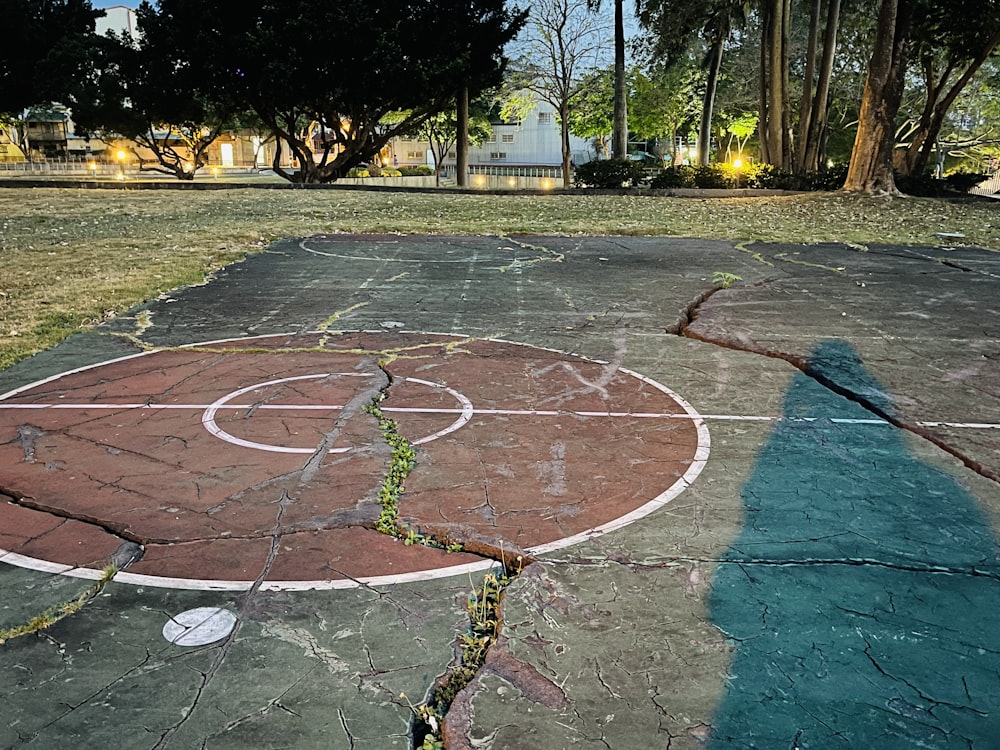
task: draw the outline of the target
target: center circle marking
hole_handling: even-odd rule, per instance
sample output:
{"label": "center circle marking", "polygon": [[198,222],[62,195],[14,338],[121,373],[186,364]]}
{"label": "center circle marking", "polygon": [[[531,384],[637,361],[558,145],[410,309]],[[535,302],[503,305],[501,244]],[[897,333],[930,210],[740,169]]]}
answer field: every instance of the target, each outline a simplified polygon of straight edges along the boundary
{"label": "center circle marking", "polygon": [[[248,386],[229,393],[209,405],[202,414],[201,423],[209,433],[226,442],[242,447],[278,453],[297,454],[315,454],[318,448],[301,448],[269,444],[246,440],[233,435],[219,426],[215,418],[219,410],[225,407],[233,400],[251,392],[286,383],[309,380],[318,380],[333,376],[358,377],[370,377],[362,373],[351,373],[340,372],[303,375],[276,379]],[[469,422],[474,412],[474,407],[469,399],[457,391],[442,384],[416,378],[409,377],[401,379],[447,392],[454,397],[461,407],[460,415],[455,421],[443,429],[418,439],[410,441],[411,445],[422,445],[454,432]],[[350,452],[353,448],[331,448],[326,452],[334,454]],[[295,406],[288,406],[288,410],[294,410]],[[339,408],[331,405],[330,409]]]}

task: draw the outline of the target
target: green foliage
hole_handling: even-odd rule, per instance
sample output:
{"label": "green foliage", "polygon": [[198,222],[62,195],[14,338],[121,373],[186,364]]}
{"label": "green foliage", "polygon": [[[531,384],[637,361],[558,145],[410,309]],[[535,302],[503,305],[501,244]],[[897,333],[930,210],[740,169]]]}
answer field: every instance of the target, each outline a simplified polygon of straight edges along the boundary
{"label": "green foliage", "polygon": [[581,138],[590,139],[595,143],[600,144],[602,156],[608,156],[608,144],[613,128],[613,112],[614,92],[613,69],[598,69],[590,72],[583,80],[571,99],[570,104],[569,129],[571,134]]}
{"label": "green foliage", "polygon": [[974,187],[988,178],[989,175],[977,172],[971,172],[960,169],[950,173],[945,176],[944,181],[949,189],[961,193],[966,194]]}
{"label": "green foliage", "polygon": [[405,166],[399,168],[399,171],[402,177],[417,176],[432,176],[434,173],[434,169],[426,164],[413,167]]}
{"label": "green foliage", "polygon": [[665,169],[658,173],[651,179],[650,187],[657,189],[695,188],[695,168],[687,165],[676,165]]}
{"label": "green foliage", "polygon": [[627,159],[609,159],[605,160],[593,160],[577,166],[574,175],[574,184],[578,187],[609,189],[615,189],[637,185],[645,178],[645,172],[643,167],[640,163]]}
{"label": "green foliage", "polygon": [[740,186],[758,189],[795,189],[797,185],[797,179],[793,174],[784,171],[774,165],[761,163],[748,165],[742,169],[739,178]]}
{"label": "green foliage", "polygon": [[738,281],[743,281],[741,276],[728,272],[717,271],[713,273],[713,284],[721,288],[726,289],[730,288]]}
{"label": "green foliage", "polygon": [[52,626],[61,620],[74,614],[82,609],[86,604],[97,596],[114,577],[119,571],[114,565],[110,565],[103,569],[101,576],[97,581],[73,599],[48,609],[21,625],[0,629],[0,645],[11,639],[26,635],[40,632]]}
{"label": "green foliage", "polygon": [[800,178],[769,164],[752,164],[736,169],[732,165],[718,163],[702,167],[682,165],[670,167],[663,170],[652,178],[649,186],[660,189],[693,188],[720,189],[742,187],[758,189],[805,190],[827,191],[840,189],[846,176],[846,165],[836,166],[818,173],[812,173]]}
{"label": "green foliage", "polygon": [[0,0],[0,17],[4,26],[3,42],[0,46],[0,113],[19,113],[31,106],[53,101],[68,103],[77,87],[92,68],[92,57],[97,38],[94,34],[95,21],[102,13],[93,9],[86,0]]}
{"label": "green foliage", "polygon": [[[474,586],[467,603],[470,624],[468,631],[457,638],[461,654],[460,661],[435,688],[426,704],[419,706],[409,705],[417,721],[414,730],[414,740],[422,742],[419,748],[434,750],[441,748],[441,723],[458,693],[472,681],[484,663],[489,649],[496,642],[501,626],[501,605],[504,591],[511,581],[505,572],[487,572],[479,586]],[[406,700],[405,693],[400,696]]]}
{"label": "green foliage", "polygon": [[714,164],[705,166],[697,166],[693,168],[693,178],[696,187],[704,189],[722,189],[736,187],[736,182],[732,170],[723,165]]}
{"label": "green foliage", "polygon": [[392,451],[390,463],[377,497],[381,511],[374,525],[376,531],[400,540],[407,546],[416,544],[452,552],[461,551],[463,545],[436,539],[415,529],[402,525],[398,522],[399,502],[405,490],[404,481],[415,465],[415,452],[405,437],[398,432],[397,423],[385,416],[378,405],[385,396],[381,395],[365,408],[365,411],[378,419],[383,438]]}
{"label": "green foliage", "polygon": [[[158,27],[169,29],[177,52],[172,62],[176,68],[196,70],[201,77],[197,92],[211,101],[238,110],[251,109],[286,145],[300,166],[294,174],[276,167],[276,173],[294,182],[331,182],[360,164],[371,163],[392,137],[411,132],[428,118],[451,107],[458,81],[466,82],[471,96],[499,84],[505,61],[501,51],[523,25],[525,13],[505,7],[503,0],[466,0],[460,4],[430,3],[419,0],[342,0],[334,4],[287,0],[279,3],[251,0],[240,4],[239,12],[219,13],[217,3],[193,3],[186,0],[159,0],[155,12]],[[407,113],[393,123],[385,119],[394,112]]]}

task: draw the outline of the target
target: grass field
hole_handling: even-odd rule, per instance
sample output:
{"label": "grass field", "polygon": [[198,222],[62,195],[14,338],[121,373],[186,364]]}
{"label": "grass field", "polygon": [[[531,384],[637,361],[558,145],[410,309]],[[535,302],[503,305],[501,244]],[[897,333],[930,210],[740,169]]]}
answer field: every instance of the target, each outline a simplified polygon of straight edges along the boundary
{"label": "grass field", "polygon": [[274,239],[323,232],[467,234],[628,235],[699,237],[739,241],[756,240],[807,244],[818,242],[938,244],[937,232],[962,232],[966,243],[1000,251],[1000,202],[950,202],[915,198],[887,199],[838,194],[817,194],[764,198],[707,199],[573,194],[539,195],[501,195],[314,190],[120,191],[61,188],[10,188],[0,190],[0,369],[56,343],[81,327],[98,323],[175,287],[201,282],[216,269],[262,249]]}

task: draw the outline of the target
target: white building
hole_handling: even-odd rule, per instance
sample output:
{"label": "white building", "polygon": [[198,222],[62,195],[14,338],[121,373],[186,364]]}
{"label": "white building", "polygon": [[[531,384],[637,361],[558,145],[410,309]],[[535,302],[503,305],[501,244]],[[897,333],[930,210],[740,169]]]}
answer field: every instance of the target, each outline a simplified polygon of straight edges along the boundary
{"label": "white building", "polygon": [[[493,136],[480,146],[470,147],[469,160],[470,166],[551,167],[561,167],[562,155],[560,127],[555,108],[550,103],[540,101],[519,123],[493,123]],[[570,135],[571,159],[576,163],[581,163],[594,158],[586,140]]]}
{"label": "white building", "polygon": [[97,19],[95,30],[99,36],[104,36],[110,31],[119,34],[125,33],[134,38],[138,33],[137,27],[136,10],[125,6],[119,5],[106,8],[104,17]]}

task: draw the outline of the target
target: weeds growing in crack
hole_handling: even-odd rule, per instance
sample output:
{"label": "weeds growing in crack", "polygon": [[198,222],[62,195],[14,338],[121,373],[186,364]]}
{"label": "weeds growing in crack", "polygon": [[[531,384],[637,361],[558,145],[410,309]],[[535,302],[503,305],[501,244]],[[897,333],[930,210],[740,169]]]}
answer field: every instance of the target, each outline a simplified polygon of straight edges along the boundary
{"label": "weeds growing in crack", "polygon": [[378,494],[378,500],[381,510],[375,524],[376,531],[399,539],[406,545],[418,544],[451,552],[462,551],[461,543],[448,543],[440,541],[415,529],[400,524],[398,520],[399,501],[404,491],[404,481],[415,464],[415,453],[411,445],[398,431],[396,422],[386,417],[378,405],[385,396],[382,394],[365,407],[365,411],[377,418],[385,441],[392,450],[390,465]]}
{"label": "weeds growing in crack", "polygon": [[[413,739],[416,750],[436,750],[443,748],[442,727],[443,720],[458,693],[472,681],[483,665],[490,647],[496,642],[501,626],[500,608],[504,591],[512,579],[505,568],[499,573],[491,571],[485,575],[480,586],[473,585],[467,604],[470,624],[468,631],[458,637],[458,644],[461,654],[460,662],[435,687],[426,703],[419,706],[409,704],[414,716]],[[404,693],[401,698],[408,700]]]}
{"label": "weeds growing in crack", "polygon": [[717,271],[713,273],[713,284],[722,288],[723,289],[729,289],[738,281],[742,281],[742,277],[729,272]]}
{"label": "weeds growing in crack", "polygon": [[108,582],[112,580],[119,570],[115,565],[110,565],[103,569],[101,577],[78,596],[71,600],[50,608],[21,625],[0,629],[0,644],[17,637],[37,633],[49,628],[61,620],[78,612],[90,601],[100,594]]}

